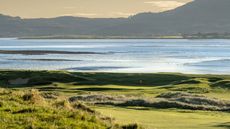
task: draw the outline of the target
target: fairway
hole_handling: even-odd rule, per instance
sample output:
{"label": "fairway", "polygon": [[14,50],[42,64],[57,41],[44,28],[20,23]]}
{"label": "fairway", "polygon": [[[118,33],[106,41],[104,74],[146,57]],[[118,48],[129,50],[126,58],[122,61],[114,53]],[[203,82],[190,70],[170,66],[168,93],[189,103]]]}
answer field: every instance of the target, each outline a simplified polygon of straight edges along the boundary
{"label": "fairway", "polygon": [[113,107],[95,107],[95,109],[105,115],[116,118],[116,122],[121,123],[130,123],[135,122],[141,125],[147,129],[229,129],[230,127],[230,114],[228,113],[212,112],[199,111],[183,110],[174,110],[176,109],[168,110],[152,109],[148,110],[144,110],[132,109]]}

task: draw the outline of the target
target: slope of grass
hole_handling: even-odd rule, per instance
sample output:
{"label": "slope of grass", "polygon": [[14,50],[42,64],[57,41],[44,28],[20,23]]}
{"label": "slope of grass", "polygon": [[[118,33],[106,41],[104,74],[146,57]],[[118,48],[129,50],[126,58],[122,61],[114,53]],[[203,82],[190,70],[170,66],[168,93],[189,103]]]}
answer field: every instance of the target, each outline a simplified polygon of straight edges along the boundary
{"label": "slope of grass", "polygon": [[[59,128],[68,129],[124,129],[127,127],[135,126],[134,125],[122,126],[113,123],[111,118],[104,117],[87,107],[79,103],[70,103],[63,98],[58,98],[48,99],[44,98],[44,94],[41,93],[36,90],[19,90],[19,91],[4,89],[0,89],[0,128],[3,129],[32,129],[30,128],[37,129],[55,129]],[[46,95],[47,98],[51,98],[49,97]],[[134,129],[136,128],[131,128]]]}

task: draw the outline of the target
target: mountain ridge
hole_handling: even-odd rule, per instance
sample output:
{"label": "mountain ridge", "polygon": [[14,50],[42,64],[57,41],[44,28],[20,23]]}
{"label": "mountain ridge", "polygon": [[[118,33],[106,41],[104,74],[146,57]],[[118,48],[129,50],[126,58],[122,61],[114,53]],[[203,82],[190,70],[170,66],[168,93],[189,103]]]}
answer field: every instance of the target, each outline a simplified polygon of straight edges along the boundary
{"label": "mountain ridge", "polygon": [[230,12],[230,0],[196,0],[187,4],[172,10],[158,13],[143,13],[137,14],[128,18],[89,18],[79,17],[65,16],[53,18],[24,19],[17,17],[12,17],[4,15],[0,15],[0,37],[12,37],[35,36],[65,35],[78,35],[121,36],[140,36],[163,35],[175,35],[184,34],[207,33],[230,33],[230,15],[227,13]]}

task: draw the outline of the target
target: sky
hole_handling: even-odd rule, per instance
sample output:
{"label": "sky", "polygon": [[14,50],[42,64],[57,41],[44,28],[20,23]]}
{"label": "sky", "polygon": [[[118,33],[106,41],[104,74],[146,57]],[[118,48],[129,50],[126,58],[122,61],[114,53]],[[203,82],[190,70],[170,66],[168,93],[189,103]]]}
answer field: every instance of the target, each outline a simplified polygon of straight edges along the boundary
{"label": "sky", "polygon": [[0,0],[0,14],[3,14],[13,16],[18,16],[24,18],[46,18],[62,16],[77,16],[81,17],[100,18],[108,18],[127,17],[138,13],[145,12],[159,12],[163,11],[170,10],[183,5],[192,0]]}

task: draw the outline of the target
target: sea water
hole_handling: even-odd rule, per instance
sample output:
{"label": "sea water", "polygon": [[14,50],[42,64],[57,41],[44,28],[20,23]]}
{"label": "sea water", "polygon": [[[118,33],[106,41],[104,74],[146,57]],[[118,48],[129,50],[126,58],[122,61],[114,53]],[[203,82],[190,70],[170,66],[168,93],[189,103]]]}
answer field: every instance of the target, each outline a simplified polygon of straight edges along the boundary
{"label": "sea water", "polygon": [[29,55],[17,54],[0,54],[0,69],[46,70],[62,70],[92,72],[117,72],[140,73],[167,72],[194,73],[192,74],[230,74],[230,40],[197,40],[175,39],[66,39],[46,40],[38,39],[30,40],[8,39],[0,39],[0,50],[23,51],[30,50],[53,51],[90,52],[94,52],[96,53],[80,54],[43,54],[37,55],[33,54]]}

